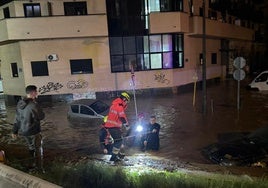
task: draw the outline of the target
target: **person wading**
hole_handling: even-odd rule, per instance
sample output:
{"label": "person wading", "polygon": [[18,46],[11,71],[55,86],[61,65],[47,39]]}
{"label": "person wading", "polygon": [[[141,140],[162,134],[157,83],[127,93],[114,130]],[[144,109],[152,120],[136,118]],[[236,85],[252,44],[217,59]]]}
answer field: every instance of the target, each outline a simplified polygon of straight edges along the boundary
{"label": "person wading", "polygon": [[44,173],[43,164],[43,149],[42,144],[43,144],[41,132],[40,120],[42,120],[46,117],[44,113],[38,104],[36,100],[38,96],[37,87],[34,85],[30,85],[25,88],[26,93],[26,97],[20,100],[17,105],[14,124],[13,129],[12,136],[15,140],[17,138],[18,134],[22,135],[25,139],[28,146],[29,152],[31,156],[31,162],[29,169],[30,171],[34,170],[38,170]]}

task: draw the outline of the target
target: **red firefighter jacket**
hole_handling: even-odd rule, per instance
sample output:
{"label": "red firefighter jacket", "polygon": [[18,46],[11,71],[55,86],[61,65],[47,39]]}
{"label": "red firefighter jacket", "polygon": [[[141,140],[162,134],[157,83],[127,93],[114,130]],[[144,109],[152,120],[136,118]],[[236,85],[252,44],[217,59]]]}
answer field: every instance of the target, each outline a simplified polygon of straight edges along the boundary
{"label": "red firefighter jacket", "polygon": [[108,128],[121,128],[122,126],[122,124],[128,124],[128,121],[125,112],[125,110],[127,106],[125,102],[120,98],[116,98],[112,103],[111,107],[110,108],[107,120],[106,124],[105,122],[105,127]]}

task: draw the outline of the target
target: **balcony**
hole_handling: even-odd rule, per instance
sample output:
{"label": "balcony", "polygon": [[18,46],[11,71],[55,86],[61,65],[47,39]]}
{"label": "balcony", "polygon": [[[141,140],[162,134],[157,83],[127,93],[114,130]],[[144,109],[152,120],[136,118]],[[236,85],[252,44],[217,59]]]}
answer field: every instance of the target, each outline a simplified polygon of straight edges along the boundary
{"label": "balcony", "polygon": [[149,29],[151,34],[164,33],[170,33],[174,32],[179,33],[188,33],[189,31],[189,16],[187,13],[179,12],[154,12],[149,14],[149,22],[150,24]]}
{"label": "balcony", "polygon": [[13,41],[24,40],[45,39],[68,38],[85,37],[89,37],[108,36],[107,20],[107,16],[103,14],[98,15],[74,16],[64,16],[48,17],[14,18],[5,19],[0,21],[0,43]]}
{"label": "balcony", "polygon": [[[238,40],[243,40],[252,41],[254,38],[254,30],[236,25],[232,24],[224,23],[218,20],[206,19],[206,36],[209,38],[222,38]],[[195,16],[190,18],[190,30],[189,34],[190,36],[201,37],[203,33],[203,18],[198,16]]]}

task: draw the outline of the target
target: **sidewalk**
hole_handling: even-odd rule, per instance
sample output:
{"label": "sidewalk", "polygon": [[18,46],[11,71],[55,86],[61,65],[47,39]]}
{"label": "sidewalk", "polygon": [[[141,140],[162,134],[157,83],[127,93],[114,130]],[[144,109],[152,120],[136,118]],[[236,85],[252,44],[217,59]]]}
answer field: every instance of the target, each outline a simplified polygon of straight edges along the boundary
{"label": "sidewalk", "polygon": [[36,177],[25,173],[0,163],[0,188],[21,188],[25,187],[30,188],[59,188],[61,187],[56,185]]}

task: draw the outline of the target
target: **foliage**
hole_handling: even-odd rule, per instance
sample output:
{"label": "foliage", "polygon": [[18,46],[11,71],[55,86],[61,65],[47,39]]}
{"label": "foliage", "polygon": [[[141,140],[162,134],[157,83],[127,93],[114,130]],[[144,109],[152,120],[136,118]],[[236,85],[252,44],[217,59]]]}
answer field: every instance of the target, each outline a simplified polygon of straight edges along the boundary
{"label": "foliage", "polygon": [[161,171],[144,167],[142,169],[133,167],[113,166],[107,164],[92,162],[74,165],[54,164],[47,174],[38,175],[42,178],[59,185],[63,186],[64,188],[79,187],[81,188],[86,187],[111,188],[113,187],[122,188],[126,187],[131,188],[137,187],[142,188],[154,187],[155,188],[161,187],[162,188],[174,188],[178,187],[189,188],[223,188],[227,187],[232,188],[243,188],[258,187],[260,188],[268,186],[268,180],[264,178],[262,179],[253,179],[249,177],[215,174],[195,172],[187,172],[177,171],[171,172]]}

